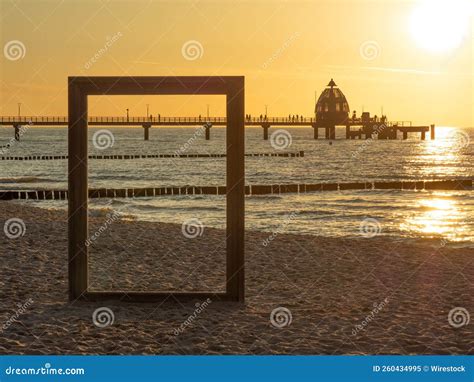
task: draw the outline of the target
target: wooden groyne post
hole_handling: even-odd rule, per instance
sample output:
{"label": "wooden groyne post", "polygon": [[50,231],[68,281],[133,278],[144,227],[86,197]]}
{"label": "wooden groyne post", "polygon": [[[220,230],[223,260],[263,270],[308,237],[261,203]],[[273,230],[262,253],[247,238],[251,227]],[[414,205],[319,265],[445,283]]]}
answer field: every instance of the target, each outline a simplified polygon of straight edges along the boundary
{"label": "wooden groyne post", "polygon": [[[298,184],[246,185],[245,190],[245,195],[267,195],[274,194],[303,193],[355,190],[426,190],[430,191],[441,190],[473,191],[473,179],[460,179],[458,180],[422,181],[365,182],[335,183]],[[87,189],[88,198],[128,198],[155,197],[173,195],[227,195],[227,186],[171,186],[167,187],[132,188],[114,189]],[[0,200],[15,200],[19,199],[40,200],[67,200],[70,195],[68,190],[8,190],[0,192]]]}

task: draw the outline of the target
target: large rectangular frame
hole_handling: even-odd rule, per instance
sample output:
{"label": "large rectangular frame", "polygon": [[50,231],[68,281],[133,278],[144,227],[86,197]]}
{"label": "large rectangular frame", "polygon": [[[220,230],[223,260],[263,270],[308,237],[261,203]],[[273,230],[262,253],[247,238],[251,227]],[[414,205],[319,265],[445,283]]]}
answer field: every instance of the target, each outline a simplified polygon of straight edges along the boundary
{"label": "large rectangular frame", "polygon": [[[245,135],[244,126],[244,76],[208,77],[184,77],[68,77],[68,107],[69,111],[68,144],[69,157],[68,161],[68,209],[69,297],[71,301],[78,300],[98,301],[108,299],[153,302],[164,301],[172,296],[179,300],[211,298],[230,301],[244,302],[244,207],[245,185],[244,158]],[[88,95],[226,95],[227,122],[226,144],[227,148],[226,201],[226,293],[198,292],[168,292],[88,291],[88,248],[85,243],[88,238]]]}

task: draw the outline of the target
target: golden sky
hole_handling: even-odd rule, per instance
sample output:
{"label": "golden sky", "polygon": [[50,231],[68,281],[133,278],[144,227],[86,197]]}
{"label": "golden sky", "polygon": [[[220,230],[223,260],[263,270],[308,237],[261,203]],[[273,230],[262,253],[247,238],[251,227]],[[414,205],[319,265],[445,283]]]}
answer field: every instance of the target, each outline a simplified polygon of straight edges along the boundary
{"label": "golden sky", "polygon": [[[332,77],[346,95],[352,110],[367,111],[380,115],[381,107],[391,120],[409,120],[420,123],[467,127],[474,126],[474,104],[473,71],[474,67],[473,0],[375,0],[369,1],[347,0],[308,1],[236,0],[193,1],[111,0],[45,0],[0,0],[0,36],[3,52],[0,68],[0,115],[16,115],[21,102],[21,115],[67,115],[67,76],[80,75],[244,75],[246,79],[246,112],[256,116],[264,112],[267,104],[269,116],[313,115],[315,92],[320,93]],[[148,103],[152,114],[165,116],[206,114],[207,103],[213,116],[224,116],[225,106],[223,98],[198,96],[194,97],[135,96],[131,97],[95,97],[89,104],[90,115],[124,115],[129,107],[131,116],[144,116]]]}

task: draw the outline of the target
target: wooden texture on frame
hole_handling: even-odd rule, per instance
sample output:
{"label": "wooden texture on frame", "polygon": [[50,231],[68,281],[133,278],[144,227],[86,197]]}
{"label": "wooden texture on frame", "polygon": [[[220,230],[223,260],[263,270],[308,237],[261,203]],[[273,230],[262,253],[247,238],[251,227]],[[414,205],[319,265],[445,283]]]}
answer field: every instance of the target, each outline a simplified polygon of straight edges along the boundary
{"label": "wooden texture on frame", "polygon": [[[171,295],[175,298],[186,300],[197,298],[214,297],[223,300],[244,302],[244,199],[245,193],[244,152],[244,77],[238,76],[225,77],[70,77],[68,83],[68,106],[69,110],[68,147],[69,152],[68,165],[68,187],[69,193],[68,210],[69,296],[70,300],[84,299],[89,300],[119,299],[125,301],[162,301]],[[226,243],[226,293],[198,292],[156,292],[108,291],[100,292],[88,291],[88,250],[86,243],[88,236],[88,149],[87,99],[88,95],[225,95],[227,110],[227,132],[226,136],[227,160],[226,188],[227,192]]]}

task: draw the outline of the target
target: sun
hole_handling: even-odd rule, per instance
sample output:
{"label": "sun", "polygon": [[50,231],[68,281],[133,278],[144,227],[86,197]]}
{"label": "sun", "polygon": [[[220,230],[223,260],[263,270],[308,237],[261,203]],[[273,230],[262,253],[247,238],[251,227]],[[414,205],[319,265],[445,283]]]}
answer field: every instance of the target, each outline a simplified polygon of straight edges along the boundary
{"label": "sun", "polygon": [[472,13],[472,3],[468,0],[422,0],[413,11],[410,21],[410,27],[413,38],[420,47],[434,53],[442,53],[449,52],[459,47],[468,33],[469,27],[470,17]]}

